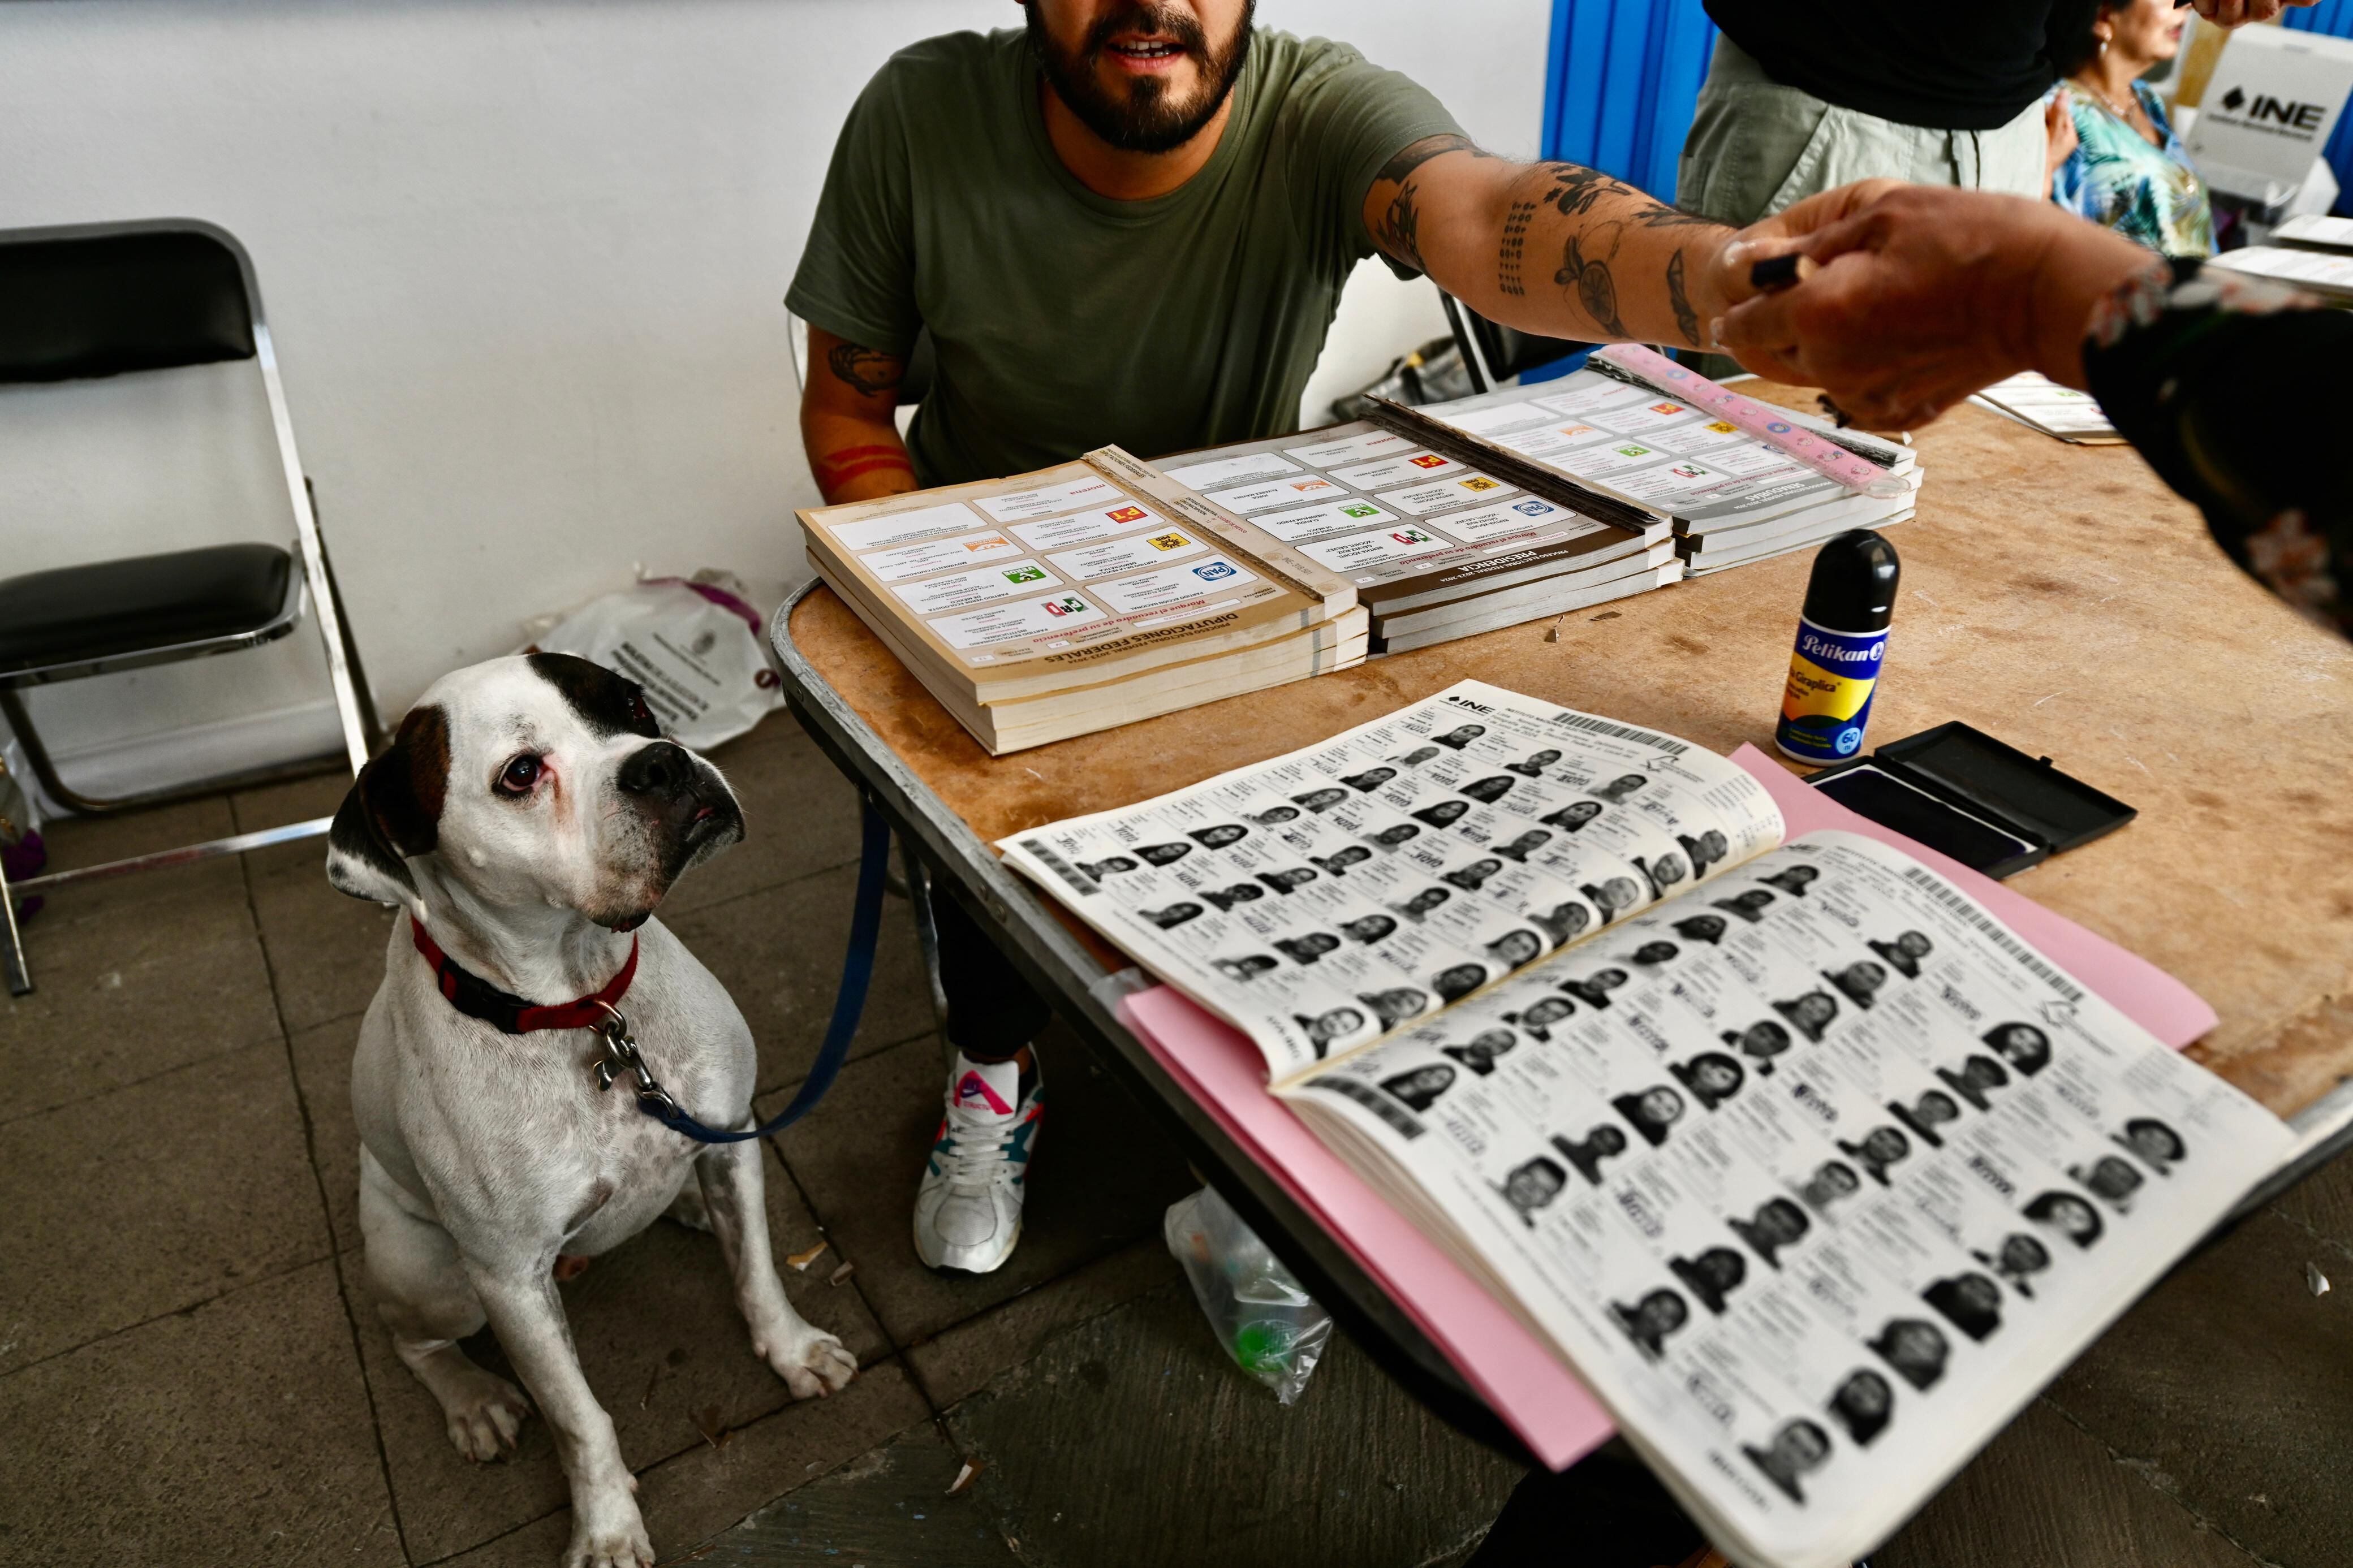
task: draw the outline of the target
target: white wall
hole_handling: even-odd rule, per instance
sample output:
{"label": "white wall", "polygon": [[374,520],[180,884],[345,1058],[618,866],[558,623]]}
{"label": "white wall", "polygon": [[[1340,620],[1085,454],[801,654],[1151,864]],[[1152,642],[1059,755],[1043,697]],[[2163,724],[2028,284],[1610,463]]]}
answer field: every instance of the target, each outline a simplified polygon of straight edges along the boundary
{"label": "white wall", "polygon": [[[649,569],[731,566],[772,597],[806,574],[790,511],[816,497],[800,454],[780,299],[798,254],[835,132],[860,86],[894,47],[936,31],[1018,25],[1010,0],[18,0],[0,6],[0,226],[185,214],[222,223],[255,255],[301,441],[370,675],[392,714],[444,669],[507,649],[525,616],[571,605]],[[280,509],[257,530],[219,502],[267,491],[183,457],[80,489],[59,470],[55,418],[32,419],[13,393],[0,404],[0,573],[140,547],[290,532]],[[1547,0],[1261,0],[1262,21],[1346,39],[1426,83],[1491,147],[1532,154],[1542,105]],[[319,694],[308,642],[218,662],[37,694],[65,748],[95,758],[119,740],[195,725],[271,713]],[[1429,291],[1368,277],[1352,286],[1332,364],[1362,383],[1406,347],[1443,330]],[[73,411],[146,416],[155,396],[105,384]],[[16,479],[37,461],[52,465],[30,510]],[[200,386],[173,409],[193,419],[216,410]],[[328,711],[313,703],[302,722],[331,740]],[[238,449],[267,463],[248,419]]]}

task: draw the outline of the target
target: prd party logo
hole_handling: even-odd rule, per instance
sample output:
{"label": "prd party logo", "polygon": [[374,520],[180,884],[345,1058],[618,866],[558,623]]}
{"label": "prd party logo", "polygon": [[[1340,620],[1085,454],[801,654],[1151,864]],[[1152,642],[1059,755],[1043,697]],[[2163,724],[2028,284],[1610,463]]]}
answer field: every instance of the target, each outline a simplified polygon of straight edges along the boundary
{"label": "prd party logo", "polygon": [[1181,548],[1191,542],[1183,534],[1175,532],[1170,532],[1148,537],[1145,542],[1157,551],[1166,552]]}
{"label": "prd party logo", "polygon": [[1500,488],[1500,482],[1483,476],[1475,476],[1460,481],[1462,488],[1474,491],[1482,491]]}

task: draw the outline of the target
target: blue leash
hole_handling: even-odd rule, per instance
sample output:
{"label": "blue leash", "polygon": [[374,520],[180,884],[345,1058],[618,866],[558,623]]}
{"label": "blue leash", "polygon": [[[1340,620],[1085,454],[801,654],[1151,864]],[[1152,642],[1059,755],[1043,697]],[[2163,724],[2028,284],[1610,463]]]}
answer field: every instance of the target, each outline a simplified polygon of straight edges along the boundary
{"label": "blue leash", "polygon": [[782,1112],[765,1124],[746,1131],[721,1131],[705,1126],[678,1104],[649,1071],[624,1017],[616,1011],[604,1027],[607,1055],[596,1067],[599,1088],[607,1088],[620,1071],[633,1076],[638,1108],[670,1130],[704,1144],[728,1143],[771,1136],[799,1120],[817,1106],[835,1082],[861,1016],[874,966],[890,843],[889,826],[871,803],[863,803],[861,855],[850,935],[835,1005],[822,1046],[798,1092]]}

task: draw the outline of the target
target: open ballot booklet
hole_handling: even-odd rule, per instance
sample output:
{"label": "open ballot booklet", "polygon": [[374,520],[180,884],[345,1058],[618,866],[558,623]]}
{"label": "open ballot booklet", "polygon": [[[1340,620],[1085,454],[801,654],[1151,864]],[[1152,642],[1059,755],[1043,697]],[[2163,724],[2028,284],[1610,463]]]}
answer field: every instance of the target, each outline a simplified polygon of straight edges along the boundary
{"label": "open ballot booklet", "polygon": [[1076,461],[1030,474],[798,512],[812,564],[859,616],[994,755],[1106,728],[1363,661],[1367,623],[1351,585],[1272,535],[1234,517],[1117,447],[1103,447]]}
{"label": "open ballot booklet", "polygon": [[1785,843],[1779,809],[1745,770],[1672,737],[1467,681],[1320,745],[1139,805],[1022,833],[998,845],[1008,859],[1148,969],[1255,1041],[1278,1094],[1321,1141],[1514,1313],[1584,1380],[1714,1540],[1746,1568],[1826,1568],[1852,1562],[1890,1533],[2288,1151],[2287,1127],[2218,1078],[2177,1056],[1929,868],[1875,839],[1826,831]]}

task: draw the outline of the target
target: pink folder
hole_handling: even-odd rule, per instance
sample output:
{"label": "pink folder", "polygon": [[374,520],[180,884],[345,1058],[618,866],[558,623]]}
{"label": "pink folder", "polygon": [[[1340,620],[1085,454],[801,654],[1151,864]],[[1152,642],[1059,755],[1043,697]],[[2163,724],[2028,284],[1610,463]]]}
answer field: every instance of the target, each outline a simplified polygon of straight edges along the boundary
{"label": "pink folder", "polygon": [[[1546,1466],[1562,1469],[1609,1437],[1615,1428],[1606,1409],[1531,1331],[1315,1140],[1266,1089],[1264,1063],[1246,1037],[1167,986],[1155,986],[1121,1002],[1122,1016],[1155,1058],[1405,1310],[1479,1394]],[[1943,875],[2089,987],[2175,1049],[2203,1035],[2218,1022],[2211,1007],[2184,985],[2148,963],[1965,867],[1867,820],[1806,785],[1754,746],[1745,746],[1732,758],[1764,784],[1782,810],[1789,837],[1825,828],[1845,829],[1897,846]]]}

